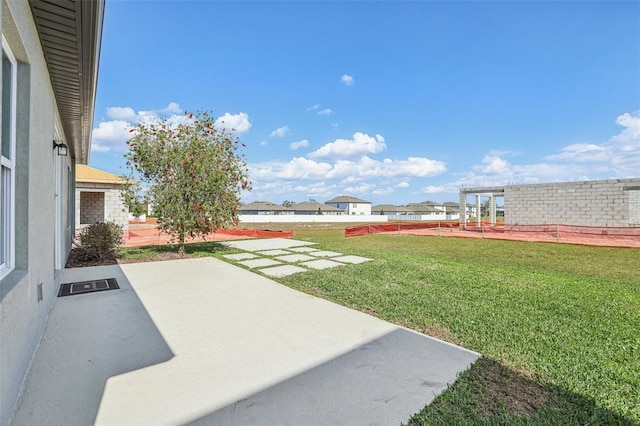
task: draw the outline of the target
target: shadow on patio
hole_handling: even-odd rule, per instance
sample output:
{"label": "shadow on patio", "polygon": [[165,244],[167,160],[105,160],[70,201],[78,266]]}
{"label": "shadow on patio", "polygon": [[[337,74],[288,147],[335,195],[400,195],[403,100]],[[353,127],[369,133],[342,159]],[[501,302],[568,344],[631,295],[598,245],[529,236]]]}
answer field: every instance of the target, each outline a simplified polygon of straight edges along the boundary
{"label": "shadow on patio", "polygon": [[417,412],[477,359],[478,354],[410,331],[367,315],[288,288],[259,275],[211,257],[162,262],[154,262],[65,270],[64,282],[116,277],[122,289],[61,298],[53,306],[42,342],[30,372],[13,424],[173,424],[221,422],[225,424],[267,423],[398,424]]}

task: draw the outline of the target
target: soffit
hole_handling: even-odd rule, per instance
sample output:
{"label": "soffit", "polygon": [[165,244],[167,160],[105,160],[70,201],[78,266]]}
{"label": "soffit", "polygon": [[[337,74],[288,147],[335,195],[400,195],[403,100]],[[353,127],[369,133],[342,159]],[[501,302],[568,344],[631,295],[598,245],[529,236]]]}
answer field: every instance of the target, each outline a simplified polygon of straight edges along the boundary
{"label": "soffit", "polygon": [[91,145],[91,134],[93,121],[105,0],[29,0],[31,8],[49,71],[67,144],[77,163],[88,164]]}

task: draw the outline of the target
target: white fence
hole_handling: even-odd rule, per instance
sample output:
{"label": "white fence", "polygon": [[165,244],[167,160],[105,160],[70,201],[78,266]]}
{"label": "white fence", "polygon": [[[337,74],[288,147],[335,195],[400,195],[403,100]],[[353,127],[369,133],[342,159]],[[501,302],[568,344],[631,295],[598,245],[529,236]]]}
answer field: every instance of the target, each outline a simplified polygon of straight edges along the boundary
{"label": "white fence", "polygon": [[388,222],[388,217],[384,215],[311,215],[295,215],[287,214],[285,215],[240,215],[238,216],[241,223],[343,223],[366,222]]}

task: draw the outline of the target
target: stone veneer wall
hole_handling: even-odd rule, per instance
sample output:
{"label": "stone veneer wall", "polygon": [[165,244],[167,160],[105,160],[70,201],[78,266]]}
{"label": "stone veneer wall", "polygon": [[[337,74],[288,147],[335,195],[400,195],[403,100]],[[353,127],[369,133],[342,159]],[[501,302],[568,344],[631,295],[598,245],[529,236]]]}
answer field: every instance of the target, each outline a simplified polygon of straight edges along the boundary
{"label": "stone veneer wall", "polygon": [[505,224],[564,224],[590,226],[640,226],[640,177],[630,179],[617,179],[590,181],[508,186],[504,187],[505,219]]}

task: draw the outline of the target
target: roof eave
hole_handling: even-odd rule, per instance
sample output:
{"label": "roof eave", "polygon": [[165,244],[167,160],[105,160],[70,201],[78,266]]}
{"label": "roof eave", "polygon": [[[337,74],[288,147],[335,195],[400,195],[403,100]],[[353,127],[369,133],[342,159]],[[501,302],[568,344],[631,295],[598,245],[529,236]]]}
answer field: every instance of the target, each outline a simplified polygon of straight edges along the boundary
{"label": "roof eave", "polygon": [[[89,163],[97,82],[104,15],[105,0],[68,0],[64,2],[51,2],[43,0],[29,0],[30,5],[48,68],[67,144],[71,153],[77,163],[85,164]],[[61,50],[65,53],[63,67],[58,66],[53,69],[53,64],[60,63]]]}

